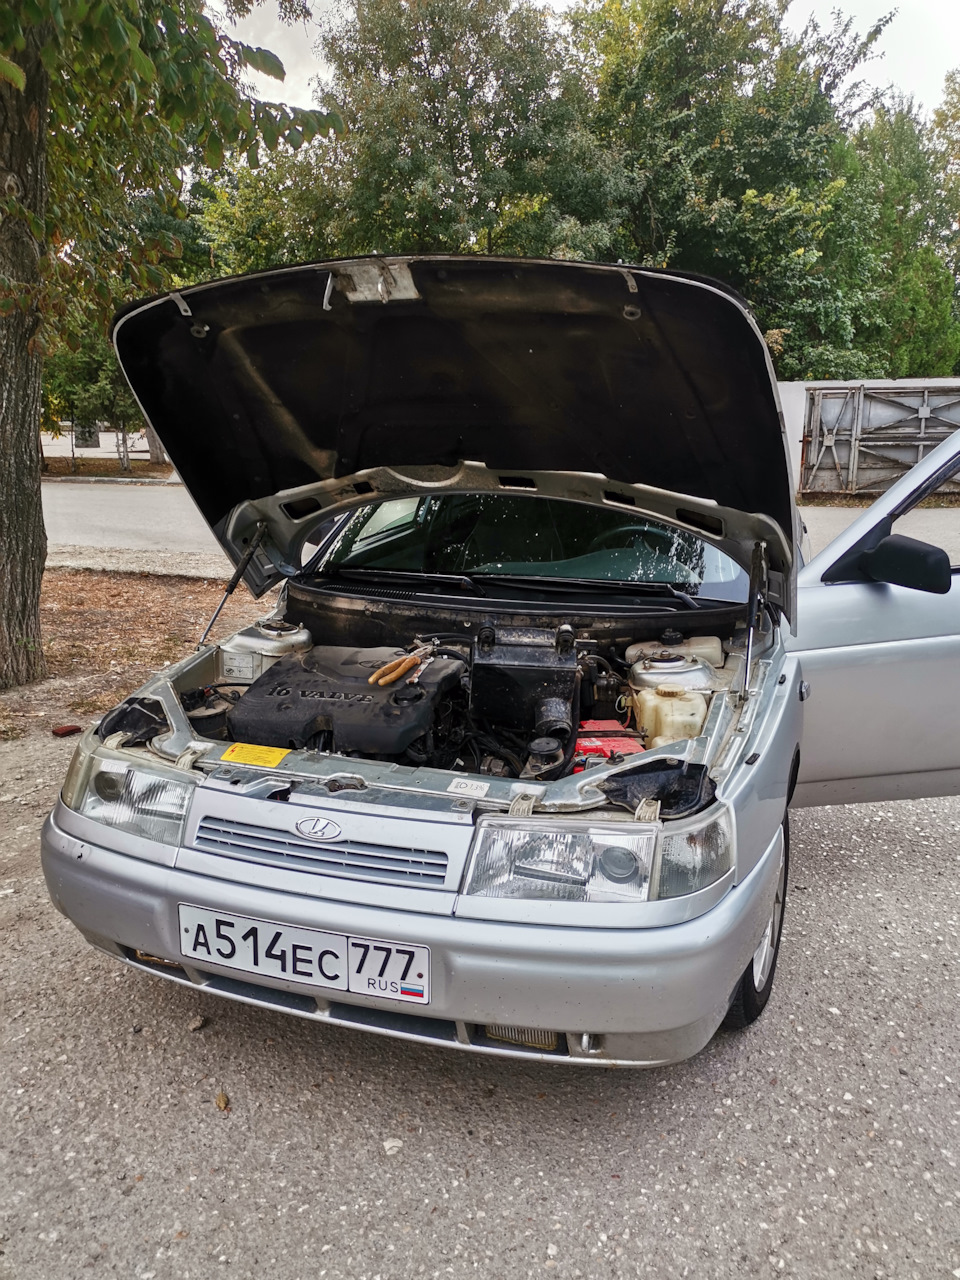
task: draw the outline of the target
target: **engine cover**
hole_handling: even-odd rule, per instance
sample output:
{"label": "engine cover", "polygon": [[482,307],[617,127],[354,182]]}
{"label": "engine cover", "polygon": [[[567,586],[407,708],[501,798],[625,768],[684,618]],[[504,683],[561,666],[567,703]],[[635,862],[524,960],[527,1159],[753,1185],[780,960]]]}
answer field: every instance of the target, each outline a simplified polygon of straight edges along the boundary
{"label": "engine cover", "polygon": [[438,657],[427,665],[416,684],[407,684],[407,676],[386,687],[368,683],[371,674],[386,663],[405,655],[401,649],[316,646],[302,654],[280,659],[251,685],[228,715],[228,727],[234,740],[296,749],[315,745],[320,741],[332,751],[381,757],[398,756],[431,728],[436,702],[442,694],[456,686],[466,668],[465,662]]}

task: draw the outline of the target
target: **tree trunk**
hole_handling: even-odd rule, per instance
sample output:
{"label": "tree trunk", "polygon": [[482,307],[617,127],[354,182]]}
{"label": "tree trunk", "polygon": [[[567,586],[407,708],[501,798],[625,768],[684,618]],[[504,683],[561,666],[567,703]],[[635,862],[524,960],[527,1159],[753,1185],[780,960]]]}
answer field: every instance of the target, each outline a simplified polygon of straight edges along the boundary
{"label": "tree trunk", "polygon": [[166,455],[163,447],[155,431],[150,425],[145,425],[145,434],[149,452],[149,460],[151,464],[162,464],[166,462]]}
{"label": "tree trunk", "polygon": [[122,472],[130,472],[130,463],[127,430],[124,428],[116,428],[115,433],[116,448],[120,464],[120,468]]}
{"label": "tree trunk", "polygon": [[[0,581],[0,690],[42,678],[46,671],[40,636],[39,597],[46,552],[46,539],[41,506],[40,467],[41,358],[31,343],[39,321],[34,306],[25,313],[19,309],[0,318]],[[28,26],[26,49],[11,56],[27,75],[24,93],[0,79],[0,193],[14,198],[42,220],[47,196],[46,137],[49,79],[39,59],[44,30]],[[0,217],[0,276],[29,288],[39,281],[39,262],[42,249],[20,217]]]}

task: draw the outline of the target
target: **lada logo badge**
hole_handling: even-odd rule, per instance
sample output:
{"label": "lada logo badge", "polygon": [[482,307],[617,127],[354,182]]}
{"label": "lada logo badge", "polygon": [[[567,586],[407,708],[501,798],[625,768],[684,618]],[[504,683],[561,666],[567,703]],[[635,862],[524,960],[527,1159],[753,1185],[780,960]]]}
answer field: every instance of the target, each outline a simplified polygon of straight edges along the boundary
{"label": "lada logo badge", "polygon": [[296,831],[307,839],[319,841],[327,841],[335,839],[341,835],[341,828],[337,823],[330,819],[322,817],[308,817],[296,822]]}

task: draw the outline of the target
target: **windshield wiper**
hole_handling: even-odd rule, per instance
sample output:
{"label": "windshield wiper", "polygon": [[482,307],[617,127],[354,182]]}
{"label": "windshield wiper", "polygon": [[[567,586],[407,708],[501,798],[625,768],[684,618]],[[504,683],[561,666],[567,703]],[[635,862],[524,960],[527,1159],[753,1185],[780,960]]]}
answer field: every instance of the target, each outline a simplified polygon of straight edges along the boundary
{"label": "windshield wiper", "polygon": [[666,598],[679,601],[685,609],[699,609],[702,605],[688,594],[668,583],[608,581],[601,579],[577,578],[560,578],[521,574],[505,574],[480,572],[473,575],[472,582],[479,578],[486,582],[496,583],[500,582],[512,585],[530,585],[542,590],[551,590],[558,593],[567,592],[570,588],[585,589],[598,594],[608,593],[622,595],[643,596],[649,598]]}
{"label": "windshield wiper", "polygon": [[431,573],[424,571],[412,571],[376,568],[371,566],[330,566],[322,570],[317,576],[339,578],[347,580],[355,579],[362,580],[373,577],[386,580],[390,583],[413,585],[434,584],[442,586],[455,587],[479,596],[486,596],[487,592],[473,579],[467,575]]}

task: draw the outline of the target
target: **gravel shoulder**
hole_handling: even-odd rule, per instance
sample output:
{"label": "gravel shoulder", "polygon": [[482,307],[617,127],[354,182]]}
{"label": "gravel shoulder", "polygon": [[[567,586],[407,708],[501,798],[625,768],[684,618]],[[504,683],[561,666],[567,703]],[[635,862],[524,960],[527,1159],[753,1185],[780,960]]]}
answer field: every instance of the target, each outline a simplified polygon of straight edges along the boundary
{"label": "gravel shoulder", "polygon": [[[931,1280],[960,1270],[958,979],[960,975],[960,800],[807,810],[794,816],[790,895],[776,991],[762,1020],[742,1034],[721,1033],[696,1059],[671,1069],[646,1072],[577,1070],[479,1058],[399,1043],[249,1009],[124,968],[90,948],[48,902],[37,857],[40,824],[55,798],[74,744],[50,736],[51,724],[90,719],[147,675],[152,644],[165,662],[191,643],[220,584],[64,573],[47,620],[55,675],[42,685],[0,697],[0,716],[18,735],[0,743],[0,1108],[0,1280],[58,1280],[89,1275],[151,1280],[229,1275],[276,1280],[406,1280],[410,1277],[652,1277]],[[264,611],[247,597],[234,603],[225,631]]]}

